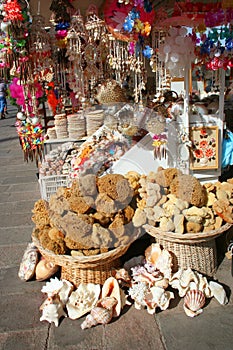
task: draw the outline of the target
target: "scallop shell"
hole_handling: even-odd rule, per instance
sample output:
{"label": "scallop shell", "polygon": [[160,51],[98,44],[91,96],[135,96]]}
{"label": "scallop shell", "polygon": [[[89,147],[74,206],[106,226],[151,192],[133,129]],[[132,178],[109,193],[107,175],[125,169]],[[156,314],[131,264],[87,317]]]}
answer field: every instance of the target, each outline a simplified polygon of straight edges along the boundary
{"label": "scallop shell", "polygon": [[59,267],[59,266],[45,259],[41,259],[38,263],[35,270],[36,280],[41,281],[45,280],[52,276],[58,271]]}
{"label": "scallop shell", "polygon": [[185,296],[184,299],[184,307],[194,313],[200,313],[202,308],[205,304],[205,296],[203,292],[199,290],[189,290]]}

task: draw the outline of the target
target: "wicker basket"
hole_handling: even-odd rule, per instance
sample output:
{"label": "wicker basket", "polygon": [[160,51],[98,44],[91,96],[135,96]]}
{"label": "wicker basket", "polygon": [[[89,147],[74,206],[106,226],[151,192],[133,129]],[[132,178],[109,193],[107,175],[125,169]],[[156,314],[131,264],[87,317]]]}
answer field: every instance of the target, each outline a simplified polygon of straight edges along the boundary
{"label": "wicker basket", "polygon": [[67,280],[71,282],[77,287],[81,283],[88,283],[103,284],[107,278],[111,276],[113,268],[117,268],[121,265],[120,257],[125,254],[129,247],[129,245],[125,246],[121,246],[114,249],[105,253],[100,254],[91,256],[85,256],[75,257],[67,255],[57,255],[51,251],[43,248],[38,239],[32,234],[32,240],[35,245],[38,249],[42,256],[47,260],[61,267],[61,278]]}
{"label": "wicker basket", "polygon": [[230,224],[226,224],[217,230],[213,230],[208,232],[197,233],[193,234],[189,233],[181,234],[177,234],[173,232],[164,232],[158,228],[147,225],[143,226],[147,233],[154,237],[155,237],[157,243],[158,243],[164,248],[171,252],[173,256],[173,269],[175,273],[179,268],[185,269],[190,268],[208,276],[213,276],[217,269],[217,252],[215,238],[224,232],[226,232],[231,226]]}

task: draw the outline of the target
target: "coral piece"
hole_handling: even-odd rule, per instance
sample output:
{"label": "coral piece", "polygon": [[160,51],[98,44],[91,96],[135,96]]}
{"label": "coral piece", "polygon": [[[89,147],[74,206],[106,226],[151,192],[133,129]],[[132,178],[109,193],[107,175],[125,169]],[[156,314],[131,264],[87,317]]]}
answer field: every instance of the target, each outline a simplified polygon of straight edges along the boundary
{"label": "coral piece", "polygon": [[187,316],[193,317],[198,315],[203,312],[202,308],[205,304],[205,296],[203,292],[199,290],[189,290],[186,294],[184,298],[184,305],[183,303],[184,310]]}
{"label": "coral piece", "polygon": [[100,293],[100,285],[98,284],[89,283],[85,284],[86,283],[81,283],[76,290],[72,292],[70,296],[66,305],[67,309],[68,315],[71,319],[77,319],[79,318],[90,311],[96,303],[99,297]]}
{"label": "coral piece", "polygon": [[213,209],[215,213],[228,223],[233,224],[233,207],[228,200],[224,199],[226,200],[220,199],[222,200],[216,200],[213,204]]}

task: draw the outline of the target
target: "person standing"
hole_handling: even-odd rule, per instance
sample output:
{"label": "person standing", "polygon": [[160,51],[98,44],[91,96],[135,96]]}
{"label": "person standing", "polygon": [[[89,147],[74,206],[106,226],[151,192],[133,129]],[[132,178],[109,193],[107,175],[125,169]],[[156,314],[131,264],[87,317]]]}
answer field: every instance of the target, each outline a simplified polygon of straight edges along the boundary
{"label": "person standing", "polygon": [[0,111],[1,119],[5,119],[5,114],[7,103],[6,96],[7,88],[6,84],[2,78],[0,78]]}

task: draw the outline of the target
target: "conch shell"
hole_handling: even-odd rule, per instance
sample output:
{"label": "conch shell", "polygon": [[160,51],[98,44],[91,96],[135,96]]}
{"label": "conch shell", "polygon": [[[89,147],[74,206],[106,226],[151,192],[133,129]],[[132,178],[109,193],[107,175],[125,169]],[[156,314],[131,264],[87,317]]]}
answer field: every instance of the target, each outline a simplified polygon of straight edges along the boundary
{"label": "conch shell", "polygon": [[121,293],[119,284],[116,278],[112,277],[109,277],[104,283],[102,289],[102,298],[109,297],[114,297],[116,300],[116,305],[114,310],[113,311],[113,317],[117,317],[120,315],[121,311],[122,302],[121,301]]}
{"label": "conch shell", "polygon": [[81,325],[81,328],[84,329],[90,328],[98,324],[108,324],[111,320],[113,316],[113,311],[117,303],[116,299],[112,297],[108,297],[100,300],[97,305],[103,305],[101,306],[96,306],[92,309],[90,313],[86,318]]}
{"label": "conch shell", "polygon": [[59,267],[59,266],[51,262],[46,260],[47,259],[42,258],[38,263],[36,267],[35,272],[36,280],[41,281],[45,280],[52,276],[58,271]]}
{"label": "conch shell", "polygon": [[90,311],[94,306],[98,300],[99,299],[100,291],[100,285],[98,284],[89,283],[85,284],[86,283],[80,283],[80,284],[76,290],[72,292],[70,296],[66,305],[67,310],[69,318],[73,319],[77,319],[79,318]]}
{"label": "conch shell", "polygon": [[59,321],[59,320],[62,316],[66,317],[67,316],[63,308],[63,304],[60,301],[59,297],[57,296],[53,297],[48,297],[41,306],[40,309],[41,311],[42,309],[42,316],[40,317],[40,321],[47,321],[50,323],[54,323],[56,327],[58,327]]}
{"label": "conch shell", "polygon": [[184,302],[183,307],[185,312],[187,316],[192,317],[194,317],[198,315],[203,312],[202,308],[205,304],[205,296],[203,292],[199,290],[189,290],[185,296],[184,298]]}
{"label": "conch shell", "polygon": [[157,243],[152,243],[145,251],[145,256],[146,262],[150,264],[163,273],[164,277],[165,278],[170,279],[172,274],[172,255],[165,249],[161,249],[159,244]]}

